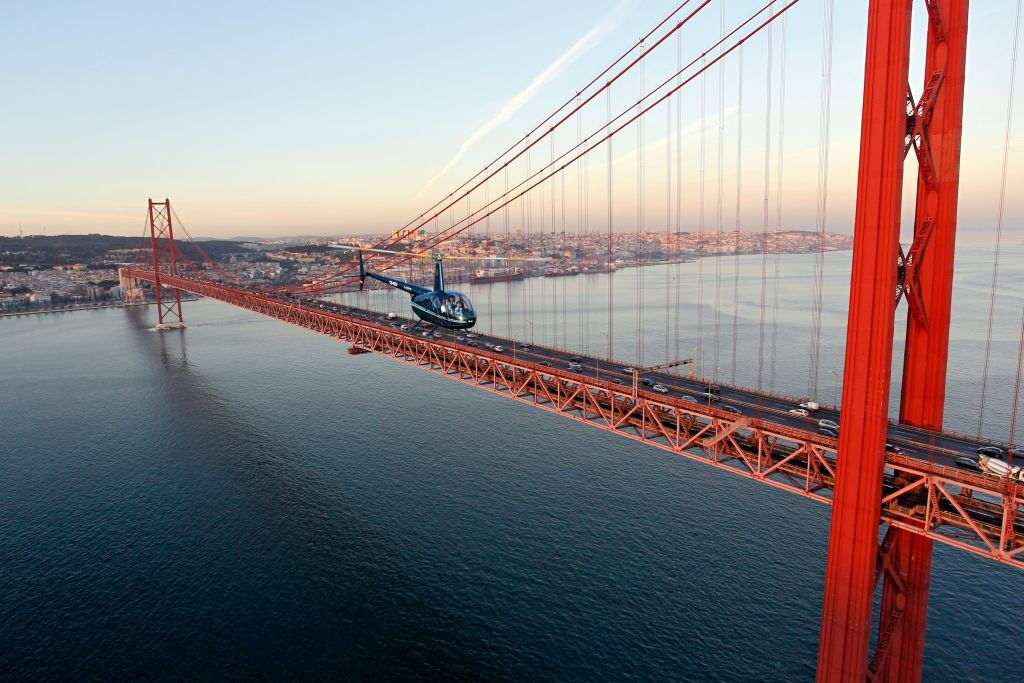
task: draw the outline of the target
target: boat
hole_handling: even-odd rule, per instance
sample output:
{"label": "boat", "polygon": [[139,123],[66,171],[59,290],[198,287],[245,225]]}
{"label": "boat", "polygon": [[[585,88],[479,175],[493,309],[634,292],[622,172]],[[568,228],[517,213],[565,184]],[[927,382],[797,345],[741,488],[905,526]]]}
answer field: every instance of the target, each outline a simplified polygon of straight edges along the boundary
{"label": "boat", "polygon": [[523,280],[525,277],[525,271],[520,268],[498,268],[494,269],[480,269],[469,275],[469,282],[472,284],[482,284]]}

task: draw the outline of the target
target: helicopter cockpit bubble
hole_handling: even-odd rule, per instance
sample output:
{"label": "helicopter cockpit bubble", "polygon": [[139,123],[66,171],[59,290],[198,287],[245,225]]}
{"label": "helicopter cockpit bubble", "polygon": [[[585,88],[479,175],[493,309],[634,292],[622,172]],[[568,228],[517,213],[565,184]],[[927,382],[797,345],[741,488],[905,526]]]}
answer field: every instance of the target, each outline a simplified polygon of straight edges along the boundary
{"label": "helicopter cockpit bubble", "polygon": [[473,314],[473,309],[469,299],[463,294],[456,292],[448,292],[445,298],[443,307],[447,314],[456,319],[461,320],[472,318]]}

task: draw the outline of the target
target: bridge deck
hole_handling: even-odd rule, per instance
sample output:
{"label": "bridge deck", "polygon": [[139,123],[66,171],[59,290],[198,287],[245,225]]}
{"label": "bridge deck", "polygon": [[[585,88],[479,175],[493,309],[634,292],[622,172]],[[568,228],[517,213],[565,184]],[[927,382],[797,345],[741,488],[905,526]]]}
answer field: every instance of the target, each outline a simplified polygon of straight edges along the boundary
{"label": "bridge deck", "polygon": [[[473,340],[460,331],[427,337],[399,327],[408,321],[387,319],[383,314],[321,302],[310,304],[216,283],[160,273],[163,285],[219,300],[346,341],[358,347],[522,402],[818,501],[830,503],[837,465],[836,439],[817,433],[817,418],[839,420],[835,410],[821,410],[813,419],[790,414],[795,399],[724,385],[720,390],[721,403],[692,402],[707,385],[707,381],[654,373],[649,376],[670,389],[670,394],[659,394],[642,385],[635,395],[624,365],[581,356],[582,371],[568,370],[569,352],[538,346],[523,349],[519,342],[482,335]],[[1024,569],[1024,484],[956,466],[957,456],[975,454],[980,442],[969,437],[892,424],[889,441],[905,450],[886,454],[882,516],[889,524],[928,536],[940,542]],[[126,268],[123,276],[152,282],[153,272]],[[721,409],[722,404],[740,409],[740,415]],[[498,352],[484,344],[502,344],[506,351]]]}

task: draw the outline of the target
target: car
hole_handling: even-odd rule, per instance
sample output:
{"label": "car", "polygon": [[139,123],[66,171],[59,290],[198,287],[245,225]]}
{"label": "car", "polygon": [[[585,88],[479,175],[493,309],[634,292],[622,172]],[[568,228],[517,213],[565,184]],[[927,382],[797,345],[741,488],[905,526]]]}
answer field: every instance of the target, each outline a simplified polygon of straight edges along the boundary
{"label": "car", "polygon": [[468,333],[467,332],[466,337],[470,339],[474,339],[478,338],[478,335],[473,333]]}
{"label": "car", "polygon": [[570,362],[566,368],[571,371],[577,372],[582,370],[582,366],[578,363],[574,362]]}
{"label": "car", "polygon": [[[840,430],[840,425],[832,420],[826,419],[822,419],[818,421],[819,427],[827,428],[837,432]],[[807,413],[805,409],[805,416]]]}
{"label": "car", "polygon": [[505,348],[503,346],[499,345],[495,345],[492,349],[496,352],[504,352]]}
{"label": "car", "polygon": [[701,400],[711,403],[720,401],[720,399],[717,395],[711,392],[704,392],[700,394]]}
{"label": "car", "polygon": [[669,389],[661,384],[654,384],[650,389],[659,393],[665,394],[669,393]]}
{"label": "car", "polygon": [[896,445],[889,443],[885,443],[885,449],[890,452],[898,454],[903,454],[903,449]]}
{"label": "car", "polygon": [[692,403],[699,403],[699,402],[695,397],[687,395],[683,395],[682,397],[681,395],[681,400]]}
{"label": "car", "polygon": [[838,434],[836,431],[826,427],[819,427],[818,432],[820,434],[828,436],[832,438],[838,438]]}
{"label": "car", "polygon": [[621,379],[615,378],[614,377],[611,381],[615,384],[619,385],[623,385],[624,383]]}
{"label": "car", "polygon": [[491,342],[484,342],[484,346],[488,348],[492,349],[494,348],[494,344]]}
{"label": "car", "polygon": [[708,384],[706,387],[706,393],[719,393],[721,389],[720,385],[714,384]]}
{"label": "car", "polygon": [[569,358],[569,360],[575,363],[582,363],[584,359],[578,356],[573,356]]}
{"label": "car", "polygon": [[734,406],[728,405],[721,405],[719,410],[739,415],[743,415],[742,411]]}
{"label": "car", "polygon": [[478,342],[474,340],[470,339],[466,341],[467,345],[475,347],[478,346]]}
{"label": "car", "polygon": [[546,360],[541,360],[540,362],[539,360],[539,364],[546,367],[552,367],[552,363]]}
{"label": "car", "polygon": [[1007,455],[1015,458],[1020,457],[1024,457],[1024,448],[1012,448],[1007,451]]}
{"label": "car", "polygon": [[531,346],[528,344],[520,344],[518,348],[519,348],[519,350],[527,351],[531,349]]}
{"label": "car", "polygon": [[407,324],[401,324],[400,327],[400,329],[404,331],[409,330],[409,325]]}
{"label": "car", "polygon": [[623,373],[633,375],[631,374],[637,373],[635,369],[631,367],[624,367],[622,371]]}
{"label": "car", "polygon": [[658,383],[649,378],[644,378],[640,380],[642,384],[646,386],[653,387],[653,386]]}
{"label": "car", "polygon": [[462,335],[459,335],[456,337],[457,341],[458,341],[463,342],[461,341],[466,341],[466,337]]}
{"label": "car", "polygon": [[984,455],[990,457],[1002,457],[1004,452],[1001,448],[993,446],[982,446],[977,448],[977,453],[980,455]]}
{"label": "car", "polygon": [[972,469],[979,469],[979,464],[977,460],[969,456],[963,456],[956,458],[955,463],[957,466]]}
{"label": "car", "polygon": [[806,409],[800,408],[794,408],[787,411],[791,414],[807,417],[809,413]]}

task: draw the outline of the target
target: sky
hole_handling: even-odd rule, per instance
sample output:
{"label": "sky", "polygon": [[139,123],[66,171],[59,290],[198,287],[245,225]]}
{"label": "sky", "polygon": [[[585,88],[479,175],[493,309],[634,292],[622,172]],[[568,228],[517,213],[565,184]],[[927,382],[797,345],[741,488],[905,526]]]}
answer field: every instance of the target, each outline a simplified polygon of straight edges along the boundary
{"label": "sky", "polygon": [[[7,5],[0,29],[0,57],[5,65],[0,166],[0,235],[78,233],[141,234],[147,198],[169,198],[192,235],[212,237],[372,233],[402,226],[458,185],[552,112],[679,3],[646,0],[447,2],[46,2]],[[787,17],[785,99],[780,96],[781,33],[759,35],[744,47],[742,70],[733,54],[723,67],[720,117],[718,73],[712,68],[704,78],[704,225],[760,229],[763,222],[767,95],[771,94],[769,194],[774,205],[779,195],[783,227],[815,227],[824,0],[802,0]],[[1015,0],[987,0],[972,7],[959,231],[964,239],[986,241],[994,232],[1006,115]],[[630,129],[614,141],[615,229],[665,226],[675,192],[683,193],[682,229],[700,224],[700,80],[696,80],[673,102],[683,113],[681,136],[664,112],[652,111],[641,138]],[[827,229],[846,233],[852,229],[867,2],[838,2],[834,23]],[[722,18],[730,26],[762,1],[726,0],[723,15],[716,0],[683,34],[683,51],[695,54],[718,38]],[[1006,231],[1019,239],[1024,200],[1011,190],[1020,185],[1024,125],[1016,105],[1011,136]],[[593,155],[596,161],[567,179],[571,187],[592,187],[591,212],[597,212],[607,173],[606,155]],[[648,88],[676,64],[675,42],[653,55],[645,76]],[[613,89],[616,112],[640,94],[641,82],[627,79]],[[916,3],[915,49],[923,54],[923,3]],[[784,113],[782,174],[778,167],[779,110]],[[604,106],[581,119],[581,127],[600,123]],[[765,85],[768,54],[775,61],[771,90]],[[559,149],[575,144],[575,129],[558,141]],[[682,149],[683,178],[670,169]],[[643,203],[637,201],[637,175],[644,176]],[[922,82],[918,58],[911,81]],[[583,210],[569,216],[570,230]]]}

